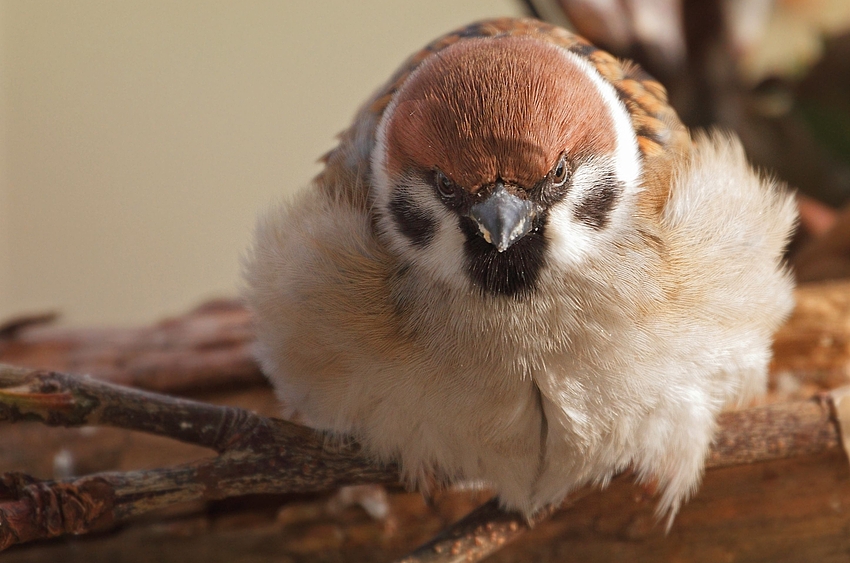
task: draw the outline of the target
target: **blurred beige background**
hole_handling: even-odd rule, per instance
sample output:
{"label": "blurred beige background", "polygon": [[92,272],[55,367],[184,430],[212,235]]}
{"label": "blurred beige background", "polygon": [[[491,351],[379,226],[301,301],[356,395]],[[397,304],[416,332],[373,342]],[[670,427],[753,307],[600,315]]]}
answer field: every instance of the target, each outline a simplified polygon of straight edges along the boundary
{"label": "blurred beige background", "polygon": [[56,309],[71,324],[124,324],[148,322],[183,311],[210,297],[236,295],[239,279],[239,256],[248,243],[256,212],[286,192],[303,187],[318,170],[315,160],[333,145],[333,136],[347,125],[356,108],[409,54],[443,32],[478,18],[521,14],[516,0],[201,1],[143,0],[0,0],[0,321],[16,314]]}

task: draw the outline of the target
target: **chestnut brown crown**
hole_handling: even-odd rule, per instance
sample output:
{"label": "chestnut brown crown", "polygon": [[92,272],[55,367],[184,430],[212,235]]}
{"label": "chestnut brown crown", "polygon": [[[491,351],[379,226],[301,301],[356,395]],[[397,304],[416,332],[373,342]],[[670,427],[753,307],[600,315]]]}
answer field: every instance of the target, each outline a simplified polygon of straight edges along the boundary
{"label": "chestnut brown crown", "polygon": [[574,58],[558,46],[525,36],[504,36],[491,38],[474,38],[459,42],[426,60],[398,93],[392,117],[386,128],[387,172],[396,177],[411,169],[418,172],[438,170],[458,186],[473,193],[500,180],[522,189],[530,189],[550,172],[565,152],[571,159],[614,153],[617,141],[610,110],[598,87]]}

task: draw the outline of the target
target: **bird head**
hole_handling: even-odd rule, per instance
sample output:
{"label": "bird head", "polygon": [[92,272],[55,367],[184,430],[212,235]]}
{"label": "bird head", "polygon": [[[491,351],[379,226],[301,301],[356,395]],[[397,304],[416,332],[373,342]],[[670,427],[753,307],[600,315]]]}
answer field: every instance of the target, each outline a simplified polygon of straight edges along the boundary
{"label": "bird head", "polygon": [[533,293],[545,268],[579,268],[586,257],[600,251],[627,219],[640,186],[641,158],[632,119],[614,87],[583,56],[533,36],[506,36],[465,38],[429,56],[401,83],[379,122],[372,158],[373,195],[382,234],[402,257],[449,283],[468,283],[488,294],[518,296]]}

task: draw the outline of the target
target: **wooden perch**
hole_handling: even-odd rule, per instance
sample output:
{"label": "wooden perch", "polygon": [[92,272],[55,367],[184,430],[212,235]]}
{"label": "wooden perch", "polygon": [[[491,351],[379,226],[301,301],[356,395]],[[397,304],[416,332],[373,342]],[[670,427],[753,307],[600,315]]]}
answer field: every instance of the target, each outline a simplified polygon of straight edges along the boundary
{"label": "wooden perch", "polygon": [[774,375],[790,374],[805,387],[801,392],[810,394],[814,390],[826,390],[850,383],[850,283],[843,281],[809,284],[799,287],[795,294],[796,306],[791,318],[775,335],[774,356],[771,371]]}
{"label": "wooden perch", "polygon": [[10,364],[74,373],[83,373],[106,381],[159,392],[186,395],[208,392],[212,389],[267,384],[252,356],[253,334],[248,313],[237,301],[218,300],[203,305],[183,316],[166,320],[150,327],[136,328],[101,328],[71,329],[44,325],[45,315],[33,316],[40,322],[30,325],[24,317],[9,323],[15,330],[7,328],[5,337],[0,331],[0,361]]}
{"label": "wooden perch", "polygon": [[[144,456],[159,460],[147,469],[134,468],[134,463],[97,458],[99,434],[81,438],[98,463],[93,474],[52,480],[48,470],[33,471],[40,479],[10,473],[0,485],[1,544],[100,529],[162,506],[248,494],[327,490],[349,483],[395,483],[395,469],[376,467],[360,455],[355,444],[332,446],[316,432],[237,408],[220,406],[109,385],[102,380],[244,406],[268,415],[274,413],[274,400],[250,355],[252,340],[247,313],[237,303],[217,302],[147,329],[77,330],[18,321],[0,335],[0,362],[94,375],[83,379],[42,371],[6,369],[0,380],[0,419],[27,420],[62,426],[96,425],[158,434],[214,450],[218,456],[206,458],[197,449],[180,459],[160,444]],[[850,518],[827,507],[850,498],[850,485],[833,490],[807,485],[804,471],[827,471],[843,484],[848,473],[827,400],[793,400],[846,382],[850,356],[850,283],[802,287],[797,293],[798,309],[777,338],[770,404],[722,415],[718,437],[707,463],[706,484],[680,514],[669,539],[653,524],[653,502],[627,479],[617,479],[607,491],[582,490],[572,497],[573,509],[561,511],[529,532],[523,519],[497,510],[494,503],[487,503],[407,557],[404,561],[474,561],[496,551],[517,539],[515,548],[539,553],[528,541],[544,541],[553,549],[569,540],[593,547],[586,560],[609,560],[616,555],[606,533],[629,537],[633,550],[678,549],[681,533],[693,545],[717,543],[703,531],[714,529],[693,516],[704,496],[737,506],[723,485],[740,478],[745,490],[766,490],[755,466],[776,467],[768,471],[787,472],[799,495],[833,495],[807,533],[817,538],[850,523]],[[333,535],[326,526],[343,526],[345,540],[337,549],[365,554],[358,560],[389,560],[459,516],[458,507],[471,506],[467,493],[445,493],[430,507],[421,506],[401,492],[389,496],[390,510],[410,529],[374,538],[368,546],[333,516],[317,516],[312,508],[297,522],[315,522],[315,538],[301,528],[275,528],[261,540],[281,549],[303,549],[303,561],[321,560]],[[75,447],[63,432],[83,432],[26,425],[0,426],[0,469],[30,466],[33,460],[52,460],[59,448]],[[759,532],[771,546],[789,546],[792,538],[759,526]],[[214,560],[229,553],[215,535],[200,535],[196,541],[215,547]],[[64,558],[62,544],[40,547],[47,561]],[[755,514],[753,522],[780,519],[779,513]],[[132,439],[116,439],[122,451],[139,444]],[[688,561],[711,560],[695,547]],[[33,551],[16,549],[6,553],[8,560]],[[706,518],[721,518],[722,511],[709,506]],[[637,528],[657,530],[657,540],[643,532],[635,536]],[[193,548],[191,559],[202,560],[200,543]],[[799,385],[791,390],[779,378],[791,378]],[[4,444],[27,443],[4,454]],[[793,548],[813,553],[808,544],[795,543]],[[826,546],[845,553],[834,539]],[[25,438],[15,438],[13,431],[27,430]],[[632,520],[605,524],[615,516]],[[113,541],[102,538],[85,549]],[[356,524],[370,530],[378,524]],[[134,470],[117,472],[108,467]]]}

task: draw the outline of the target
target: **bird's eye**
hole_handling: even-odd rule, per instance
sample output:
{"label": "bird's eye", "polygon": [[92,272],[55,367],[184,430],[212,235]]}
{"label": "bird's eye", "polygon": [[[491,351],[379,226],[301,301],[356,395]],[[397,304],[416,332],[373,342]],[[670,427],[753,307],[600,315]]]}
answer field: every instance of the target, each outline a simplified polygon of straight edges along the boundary
{"label": "bird's eye", "polygon": [[452,199],[456,196],[455,185],[445,174],[438,170],[434,173],[434,182],[437,190],[440,196],[445,199]]}
{"label": "bird's eye", "polygon": [[569,171],[565,154],[561,156],[555,166],[550,173],[551,182],[553,186],[558,187],[563,186],[569,175]]}

